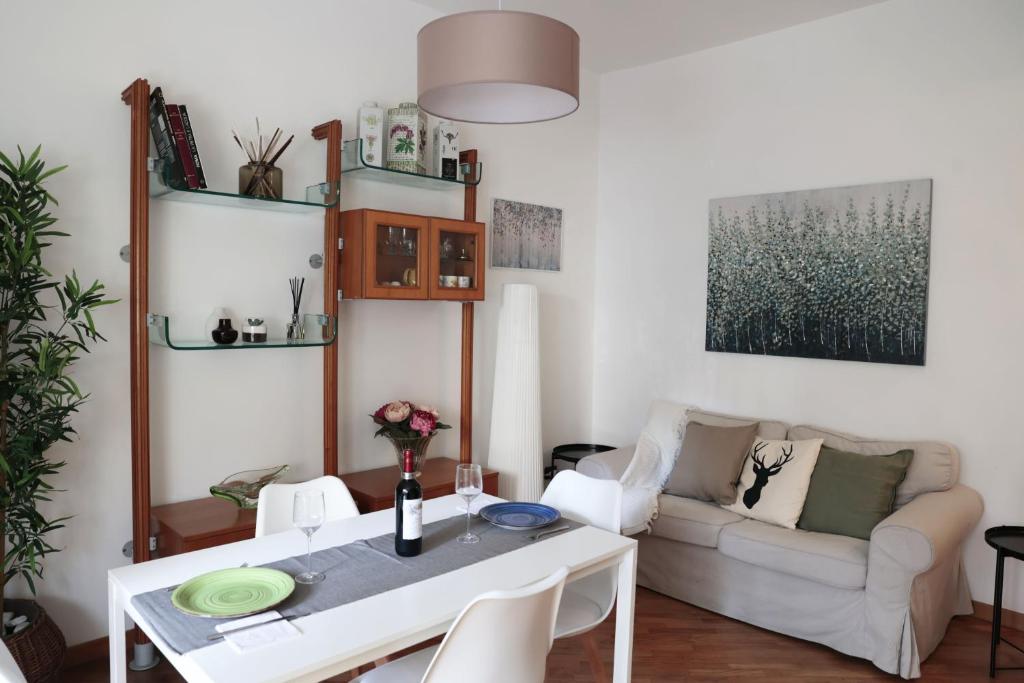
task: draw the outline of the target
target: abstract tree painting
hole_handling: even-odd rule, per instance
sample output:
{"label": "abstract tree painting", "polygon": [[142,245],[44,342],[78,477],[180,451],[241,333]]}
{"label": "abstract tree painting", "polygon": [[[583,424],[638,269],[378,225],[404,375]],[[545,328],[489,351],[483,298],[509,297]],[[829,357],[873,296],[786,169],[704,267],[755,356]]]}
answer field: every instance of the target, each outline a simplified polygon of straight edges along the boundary
{"label": "abstract tree painting", "polygon": [[931,179],[717,199],[710,201],[707,314],[705,348],[711,351],[917,365],[924,365],[930,240]]}
{"label": "abstract tree painting", "polygon": [[560,264],[562,233],[562,209],[501,199],[493,199],[492,215],[491,266],[496,267],[560,271]]}

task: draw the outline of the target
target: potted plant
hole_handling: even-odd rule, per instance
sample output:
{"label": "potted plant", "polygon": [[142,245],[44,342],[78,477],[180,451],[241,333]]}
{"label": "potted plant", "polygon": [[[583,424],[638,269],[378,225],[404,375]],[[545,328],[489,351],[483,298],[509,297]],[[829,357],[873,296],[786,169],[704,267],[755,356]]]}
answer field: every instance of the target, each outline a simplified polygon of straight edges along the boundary
{"label": "potted plant", "polygon": [[54,680],[59,674],[66,647],[62,633],[35,600],[4,599],[9,583],[21,577],[34,597],[37,579],[43,578],[43,558],[58,550],[46,538],[69,518],[49,518],[38,506],[57,492],[50,480],[66,463],[50,459],[46,453],[57,441],[69,441],[75,432],[70,419],[87,398],[70,375],[73,364],[93,344],[103,339],[94,326],[92,311],[114,301],[104,300],[104,286],[97,281],[85,289],[74,272],[61,280],[54,277],[43,265],[43,252],[56,239],[67,235],[53,228],[56,221],[47,208],[56,201],[43,186],[45,180],[66,167],[46,170],[38,146],[27,158],[19,147],[16,162],[0,153],[0,527],[0,555],[3,559],[0,602],[5,618],[3,639],[29,682]]}
{"label": "potted plant", "polygon": [[440,422],[438,411],[430,406],[421,405],[417,406],[407,401],[393,401],[380,407],[370,416],[379,427],[373,437],[385,436],[395,448],[399,468],[403,467],[403,454],[405,450],[412,450],[414,454],[414,471],[418,475],[429,444],[439,429],[450,429],[449,425]]}

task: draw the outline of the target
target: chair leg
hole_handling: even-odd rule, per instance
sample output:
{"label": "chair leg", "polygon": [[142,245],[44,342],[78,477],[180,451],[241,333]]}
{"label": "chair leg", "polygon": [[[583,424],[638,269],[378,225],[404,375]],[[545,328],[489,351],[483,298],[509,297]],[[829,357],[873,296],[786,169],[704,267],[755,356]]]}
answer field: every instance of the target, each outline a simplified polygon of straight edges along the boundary
{"label": "chair leg", "polygon": [[587,656],[594,678],[597,683],[607,683],[609,679],[602,660],[600,654],[595,636],[595,632],[591,630],[582,635]]}

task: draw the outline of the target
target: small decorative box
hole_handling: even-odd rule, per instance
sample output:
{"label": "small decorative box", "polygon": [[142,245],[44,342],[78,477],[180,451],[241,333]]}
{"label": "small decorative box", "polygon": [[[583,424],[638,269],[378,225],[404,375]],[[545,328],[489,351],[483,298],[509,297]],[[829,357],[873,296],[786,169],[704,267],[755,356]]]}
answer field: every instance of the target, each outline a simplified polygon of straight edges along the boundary
{"label": "small decorative box", "polygon": [[460,175],[459,154],[459,128],[451,121],[441,121],[434,127],[433,142],[433,164],[432,173],[439,177],[452,180],[458,180]]}

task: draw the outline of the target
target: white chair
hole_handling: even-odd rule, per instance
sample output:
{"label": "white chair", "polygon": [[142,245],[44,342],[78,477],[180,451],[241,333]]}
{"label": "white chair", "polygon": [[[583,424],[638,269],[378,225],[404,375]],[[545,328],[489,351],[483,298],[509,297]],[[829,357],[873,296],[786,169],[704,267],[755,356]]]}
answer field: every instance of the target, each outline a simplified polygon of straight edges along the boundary
{"label": "white chair", "polygon": [[[564,517],[615,533],[620,533],[622,502],[622,486],[618,481],[595,479],[571,470],[564,470],[555,476],[542,496],[540,502],[558,509]],[[555,638],[565,638],[589,632],[606,619],[615,603],[618,579],[617,568],[612,567],[566,584],[556,622]],[[592,670],[597,680],[607,679],[594,638],[587,636],[585,643]]]}
{"label": "white chair", "polygon": [[457,617],[440,645],[422,650],[383,665],[355,679],[351,683],[451,683],[455,681],[485,681],[489,683],[544,683],[546,659],[553,640],[555,618],[568,570],[564,566],[545,579],[519,589],[486,593],[475,598]]}
{"label": "white chair", "polygon": [[0,683],[26,683],[26,680],[7,647],[0,639]]}
{"label": "white chair", "polygon": [[294,529],[292,516],[294,495],[297,491],[318,489],[323,492],[325,503],[325,522],[359,516],[359,511],[345,484],[339,478],[332,476],[325,476],[309,481],[293,484],[270,484],[261,489],[258,501],[255,536],[259,537]]}

